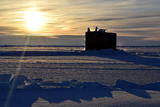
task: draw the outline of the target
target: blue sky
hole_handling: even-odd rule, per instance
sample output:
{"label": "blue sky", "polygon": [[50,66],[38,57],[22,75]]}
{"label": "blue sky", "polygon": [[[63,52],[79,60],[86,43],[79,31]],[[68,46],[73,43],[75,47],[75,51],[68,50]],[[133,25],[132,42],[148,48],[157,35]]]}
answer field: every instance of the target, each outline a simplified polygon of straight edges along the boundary
{"label": "blue sky", "polygon": [[[68,40],[68,44],[71,45],[71,38],[76,38],[80,40],[79,35],[83,38],[86,30],[89,26],[93,31],[96,26],[103,29],[107,29],[108,32],[112,32],[117,33],[117,36],[122,39],[118,39],[118,45],[131,45],[130,40],[133,39],[136,46],[136,40],[138,45],[140,40],[141,45],[160,45],[158,43],[160,40],[160,1],[158,0],[114,0],[44,0],[18,0],[20,1],[14,0],[5,0],[0,2],[0,13],[1,11],[0,20],[0,40],[1,38],[0,44],[9,44],[9,38],[13,39],[15,43],[19,43],[18,37],[21,38],[28,35],[33,36],[39,36],[36,38],[46,38],[50,39],[54,41],[57,40],[56,44],[57,43],[63,45],[64,41],[62,41],[62,36],[66,36],[65,42]],[[80,43],[72,42],[76,45]],[[36,44],[40,44],[38,40]]]}

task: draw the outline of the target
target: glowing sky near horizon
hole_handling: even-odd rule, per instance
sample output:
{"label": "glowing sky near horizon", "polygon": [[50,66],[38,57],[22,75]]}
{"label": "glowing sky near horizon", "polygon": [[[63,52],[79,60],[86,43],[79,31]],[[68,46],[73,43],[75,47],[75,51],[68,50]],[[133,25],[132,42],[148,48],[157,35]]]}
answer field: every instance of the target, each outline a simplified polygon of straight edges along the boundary
{"label": "glowing sky near horizon", "polygon": [[96,26],[103,29],[109,29],[106,31],[118,33],[118,36],[139,37],[144,37],[144,40],[160,40],[160,1],[158,0],[99,0],[26,0],[19,0],[21,1],[13,0],[4,0],[0,2],[0,36],[9,35],[24,35],[33,33],[43,35],[50,35],[48,36],[57,35],[83,35],[89,26],[93,31]]}

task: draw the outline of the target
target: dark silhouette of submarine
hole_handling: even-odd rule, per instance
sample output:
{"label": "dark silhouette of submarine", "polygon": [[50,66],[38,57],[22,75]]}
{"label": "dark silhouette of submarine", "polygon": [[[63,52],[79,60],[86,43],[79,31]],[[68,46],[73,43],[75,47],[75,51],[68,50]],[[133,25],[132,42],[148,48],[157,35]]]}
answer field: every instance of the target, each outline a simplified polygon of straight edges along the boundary
{"label": "dark silhouette of submarine", "polygon": [[98,28],[96,26],[95,31],[92,32],[92,30],[91,32],[89,27],[88,30],[85,34],[85,50],[95,50],[110,49],[114,49],[112,50],[116,51],[116,43],[117,45],[116,41],[117,43],[116,37],[117,39],[117,34],[115,33],[105,32],[105,30],[103,29],[99,29],[101,30],[97,31]]}

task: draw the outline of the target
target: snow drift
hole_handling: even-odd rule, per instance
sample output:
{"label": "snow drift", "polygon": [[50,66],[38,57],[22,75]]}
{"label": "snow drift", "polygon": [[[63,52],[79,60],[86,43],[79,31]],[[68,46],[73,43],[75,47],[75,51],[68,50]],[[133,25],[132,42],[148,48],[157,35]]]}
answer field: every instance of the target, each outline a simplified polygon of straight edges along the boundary
{"label": "snow drift", "polygon": [[76,80],[67,81],[63,81],[60,83],[56,83],[52,81],[43,81],[43,80],[39,78],[35,79],[31,79],[31,80],[26,77],[27,76],[19,75],[3,74],[4,75],[0,75],[1,79],[0,80],[0,89],[7,89],[5,88],[12,89],[27,89],[42,88],[46,89],[63,88],[67,88],[84,89],[104,89],[113,88],[130,89],[134,89],[151,90],[160,90],[160,82],[148,84],[143,85],[139,85],[134,83],[128,82],[124,80],[117,80],[114,86],[110,86],[110,87],[103,85],[97,82],[80,82]]}

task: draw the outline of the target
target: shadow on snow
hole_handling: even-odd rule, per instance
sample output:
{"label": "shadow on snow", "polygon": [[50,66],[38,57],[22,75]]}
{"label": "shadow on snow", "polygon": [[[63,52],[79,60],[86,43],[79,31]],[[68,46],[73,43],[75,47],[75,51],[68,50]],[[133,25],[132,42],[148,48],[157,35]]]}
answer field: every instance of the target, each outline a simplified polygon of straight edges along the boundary
{"label": "shadow on snow", "polygon": [[22,75],[18,75],[4,74],[5,75],[0,75],[0,105],[4,105],[11,90],[11,96],[9,99],[8,103],[8,107],[12,107],[13,105],[17,107],[29,107],[40,98],[42,98],[46,100],[50,103],[59,103],[68,100],[81,103],[81,100],[92,101],[93,98],[97,98],[106,97],[113,98],[112,91],[120,91],[122,90],[139,97],[146,98],[151,98],[151,96],[145,91],[148,90],[155,90],[159,91],[160,89],[160,82],[156,83],[148,84],[144,85],[140,85],[122,80],[117,80],[114,86],[110,87],[101,84],[96,82],[83,82],[83,83],[76,80],[66,81],[59,83],[50,82],[46,82],[41,79],[36,79],[30,80],[26,77]]}
{"label": "shadow on snow", "polygon": [[[132,55],[122,50],[117,49],[117,51],[113,51],[112,49],[107,49],[105,50],[97,50],[81,51],[76,51],[70,52],[72,51],[64,52],[63,51],[61,52],[45,51],[26,51],[24,54],[24,56],[94,56],[106,58],[114,59],[122,61],[131,62],[137,64],[142,64],[151,66],[160,67],[160,59],[158,58],[151,58],[143,57],[136,55]],[[23,51],[11,51],[7,52],[0,52],[0,56],[21,56],[23,53]]]}

